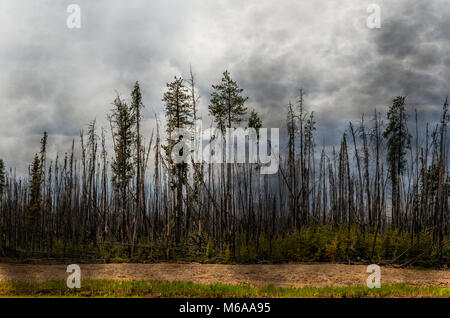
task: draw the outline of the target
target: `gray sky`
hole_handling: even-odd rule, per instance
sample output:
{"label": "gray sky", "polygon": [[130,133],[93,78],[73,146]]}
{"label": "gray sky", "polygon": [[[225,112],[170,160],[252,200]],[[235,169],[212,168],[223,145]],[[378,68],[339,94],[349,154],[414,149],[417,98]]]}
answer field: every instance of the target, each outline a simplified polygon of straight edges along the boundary
{"label": "gray sky", "polygon": [[[306,104],[309,110],[315,111],[320,138],[324,137],[327,144],[333,144],[349,120],[358,121],[363,113],[372,113],[376,106],[382,113],[396,95],[407,95],[409,107],[419,109],[421,119],[432,121],[437,118],[444,98],[448,93],[450,58],[450,7],[446,1],[377,1],[289,0],[155,1],[133,0],[123,1],[101,0],[92,1],[1,0],[0,7],[0,156],[9,165],[24,169],[39,148],[38,142],[44,130],[50,134],[50,152],[62,154],[70,148],[70,140],[95,117],[100,126],[108,127],[105,117],[111,106],[116,90],[127,98],[135,80],[140,81],[146,107],[147,136],[154,126],[154,114],[163,117],[161,98],[166,84],[175,75],[187,75],[191,63],[197,76],[201,97],[201,112],[206,119],[211,84],[218,82],[224,69],[228,69],[249,96],[248,107],[256,109],[262,117],[265,127],[280,127],[286,116],[286,105],[290,99],[295,100],[296,90],[301,86],[307,91]],[[372,2],[381,7],[381,29],[370,29],[366,27],[367,7]],[[68,29],[66,7],[73,2],[81,6],[81,29]]]}

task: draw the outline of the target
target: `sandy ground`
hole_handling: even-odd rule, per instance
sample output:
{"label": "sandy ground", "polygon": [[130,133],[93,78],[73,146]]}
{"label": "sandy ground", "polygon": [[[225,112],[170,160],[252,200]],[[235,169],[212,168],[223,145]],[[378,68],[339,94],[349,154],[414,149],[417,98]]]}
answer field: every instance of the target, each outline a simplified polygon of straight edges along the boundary
{"label": "sandy ground", "polygon": [[[247,284],[262,286],[272,284],[276,286],[312,286],[319,287],[332,285],[337,286],[365,285],[368,276],[366,272],[367,266],[359,265],[319,264],[250,265],[240,265],[190,264],[173,264],[162,263],[158,264],[80,264],[82,279],[149,280],[190,281],[201,283],[208,283]],[[418,270],[381,267],[381,282],[390,284],[401,283],[424,286],[431,285],[450,288],[450,270]],[[34,265],[0,264],[0,280],[26,280],[31,281],[54,280],[65,280],[68,275],[65,265]]]}

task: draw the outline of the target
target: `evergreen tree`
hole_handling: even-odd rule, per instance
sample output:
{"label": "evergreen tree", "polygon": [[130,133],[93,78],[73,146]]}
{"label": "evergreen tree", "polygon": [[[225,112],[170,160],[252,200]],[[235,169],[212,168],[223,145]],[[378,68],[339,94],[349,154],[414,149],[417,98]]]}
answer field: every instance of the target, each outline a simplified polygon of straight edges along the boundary
{"label": "evergreen tree", "polygon": [[[133,115],[135,123],[135,142],[136,154],[135,158],[136,174],[136,198],[135,196],[137,216],[139,222],[137,223],[142,224],[145,217],[145,211],[143,199],[144,195],[144,176],[142,164],[143,160],[142,142],[141,138],[140,125],[142,118],[141,112],[144,106],[142,102],[142,94],[141,94],[139,82],[136,82],[131,95],[131,108]],[[133,245],[134,243],[134,234],[133,236]],[[134,233],[136,233],[136,224],[135,229]]]}
{"label": "evergreen tree", "polygon": [[248,121],[248,126],[249,128],[253,128],[255,129],[257,134],[257,138],[259,138],[259,131],[262,126],[262,122],[258,115],[258,113],[254,110],[252,110]]}
{"label": "evergreen tree", "polygon": [[407,127],[407,118],[405,110],[405,97],[400,96],[395,98],[387,114],[388,124],[383,135],[387,140],[387,160],[389,167],[389,175],[392,187],[392,212],[393,222],[395,225],[399,225],[400,219],[400,190],[401,178],[406,166],[406,158],[405,160],[406,151],[410,146],[411,135],[409,133]]}
{"label": "evergreen tree", "polygon": [[[190,98],[189,92],[187,88],[184,84],[184,80],[175,76],[173,81],[166,84],[167,90],[164,94],[162,101],[165,102],[165,111],[167,122],[167,132],[169,136],[173,134],[177,128],[183,128],[187,127],[192,124],[192,108],[189,102]],[[179,141],[170,139],[171,137],[169,137],[170,141],[173,143]]]}
{"label": "evergreen tree", "polygon": [[[224,135],[226,128],[232,128],[233,124],[239,124],[246,113],[247,109],[244,105],[248,98],[242,96],[243,89],[238,86],[237,82],[232,79],[227,69],[224,73],[220,84],[212,85],[213,90],[210,101],[209,112],[214,118],[214,120]],[[224,217],[226,230],[229,240],[233,239],[233,252],[235,252],[234,230],[233,225],[230,220],[233,219],[231,185],[231,163],[227,162],[227,186],[226,195],[227,199],[225,208],[226,214]],[[231,151],[232,144],[228,144],[227,147],[229,153]],[[231,139],[229,135],[228,141],[231,143]],[[220,222],[222,222],[222,217],[219,217]]]}
{"label": "evergreen tree", "polygon": [[42,164],[37,153],[34,158],[33,162],[31,166],[30,177],[30,198],[28,212],[28,232],[31,233],[30,248],[30,252],[32,253],[34,249],[36,239],[38,235],[37,232],[37,227],[39,222],[41,209],[41,199],[42,169]]}
{"label": "evergreen tree", "polygon": [[247,109],[244,105],[248,98],[249,97],[242,97],[243,89],[239,87],[236,81],[232,80],[228,71],[225,71],[220,84],[212,85],[213,90],[211,97],[209,108],[209,113],[213,116],[215,121],[220,129],[225,133],[225,128],[231,128],[234,123],[238,124],[242,121],[242,117],[246,114]]}
{"label": "evergreen tree", "polygon": [[122,240],[129,234],[128,230],[130,226],[129,214],[127,210],[128,206],[127,202],[130,182],[134,176],[133,153],[133,147],[135,140],[135,134],[134,130],[135,120],[130,107],[118,95],[113,104],[114,106],[108,118],[110,122],[113,140],[115,156],[111,165],[112,171],[112,180],[114,188],[119,197],[120,205],[122,212],[122,223],[121,234]]}
{"label": "evergreen tree", "polygon": [[289,192],[290,192],[288,204],[289,204],[289,209],[292,214],[291,220],[293,228],[296,228],[298,224],[298,198],[296,194],[297,192],[297,177],[295,159],[295,135],[298,129],[295,120],[296,116],[294,112],[292,103],[289,101],[286,123],[288,135],[288,169],[289,167],[288,184]]}
{"label": "evergreen tree", "polygon": [[[177,129],[187,128],[192,125],[192,107],[190,103],[190,97],[188,88],[183,84],[184,80],[175,76],[173,81],[167,84],[167,90],[164,94],[162,101],[165,102],[165,112],[167,123],[167,129],[168,139],[165,148],[168,157],[169,167],[176,178],[172,183],[172,187],[176,189],[177,194],[176,196],[175,213],[176,241],[178,244],[181,234],[181,223],[183,216],[183,187],[187,181],[188,164],[184,162],[173,163],[172,152],[175,145],[181,142],[186,136],[175,134]],[[185,148],[180,146],[178,156],[183,157]],[[189,223],[186,217],[186,222],[185,233],[188,233]]]}
{"label": "evergreen tree", "polygon": [[47,146],[48,136],[47,132],[44,132],[43,136],[41,139],[40,161],[41,165],[40,170],[42,177],[43,178],[44,178],[45,170],[46,154]]}
{"label": "evergreen tree", "polygon": [[126,103],[118,96],[113,103],[114,107],[111,113],[108,117],[110,121],[111,125],[115,156],[112,163],[113,183],[117,191],[125,192],[128,186],[130,181],[134,175],[134,169],[132,159],[133,158],[132,153],[135,135],[133,130],[135,122],[130,109]]}
{"label": "evergreen tree", "polygon": [[6,187],[6,174],[3,159],[0,158],[0,232],[0,238],[1,242],[0,243],[0,254],[3,254],[3,248],[6,244],[6,222],[4,214],[3,205],[3,196],[4,190]]}
{"label": "evergreen tree", "polygon": [[315,124],[316,123],[314,119],[314,112],[311,112],[309,118],[308,118],[304,127],[304,132],[305,146],[306,150],[309,150],[309,148],[314,146],[314,138],[313,133],[316,129]]}
{"label": "evergreen tree", "polygon": [[6,174],[5,167],[3,159],[0,158],[0,210],[1,208],[2,196],[5,188],[6,186]]}

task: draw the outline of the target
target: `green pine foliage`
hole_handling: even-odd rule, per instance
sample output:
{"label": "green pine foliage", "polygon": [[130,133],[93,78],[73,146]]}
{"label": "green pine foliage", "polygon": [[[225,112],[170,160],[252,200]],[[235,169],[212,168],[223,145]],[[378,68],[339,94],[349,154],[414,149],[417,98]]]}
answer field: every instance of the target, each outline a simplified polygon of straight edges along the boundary
{"label": "green pine foliage", "polygon": [[124,195],[130,182],[134,175],[133,154],[133,147],[135,135],[134,132],[134,128],[135,120],[131,109],[124,100],[117,96],[113,104],[114,108],[108,118],[111,124],[114,143],[114,150],[115,156],[111,165],[113,174],[112,178],[113,184],[116,190],[120,190]]}
{"label": "green pine foliage", "polygon": [[214,121],[223,132],[225,132],[225,128],[231,128],[233,124],[239,124],[242,120],[242,116],[246,114],[247,109],[244,105],[248,98],[242,96],[243,89],[238,86],[237,82],[232,79],[229,72],[225,70],[220,84],[212,85],[213,91],[211,94],[209,109],[210,114],[214,117]]}
{"label": "green pine foliage", "polygon": [[3,159],[0,158],[0,202],[4,191],[4,189],[6,186],[6,174],[5,167]]}
{"label": "green pine foliage", "polygon": [[[177,129],[188,128],[192,123],[192,108],[189,102],[190,97],[188,89],[184,84],[184,80],[175,76],[173,81],[167,84],[167,89],[162,100],[165,104],[165,112],[167,124],[167,129],[166,129],[168,137],[167,144],[165,148],[169,163],[171,164],[172,172],[181,179],[180,182],[185,184],[186,180],[187,166],[185,163],[179,163],[175,165],[172,165],[171,153],[175,145],[180,142],[183,136],[176,134]],[[181,147],[179,155],[183,156],[184,149]]]}

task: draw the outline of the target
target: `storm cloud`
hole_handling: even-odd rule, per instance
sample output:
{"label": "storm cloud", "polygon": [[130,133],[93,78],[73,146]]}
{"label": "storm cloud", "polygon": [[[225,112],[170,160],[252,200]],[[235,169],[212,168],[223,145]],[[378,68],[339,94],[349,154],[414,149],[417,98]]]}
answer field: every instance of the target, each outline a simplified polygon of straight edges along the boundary
{"label": "storm cloud", "polygon": [[[25,167],[37,150],[40,136],[45,130],[50,134],[51,151],[62,153],[70,148],[70,141],[79,135],[79,131],[95,118],[100,126],[108,127],[105,117],[117,92],[127,97],[135,81],[140,81],[144,96],[147,133],[154,127],[154,117],[163,118],[163,106],[161,99],[166,83],[176,75],[187,76],[191,64],[197,77],[201,98],[201,115],[207,121],[207,108],[211,85],[219,81],[223,71],[227,68],[249,96],[248,106],[259,112],[266,127],[282,127],[286,117],[286,106],[289,100],[295,101],[298,88],[303,87],[307,93],[305,102],[308,110],[315,112],[318,129],[318,143],[334,144],[349,121],[358,121],[363,113],[372,114],[375,108],[383,113],[396,95],[407,95],[410,109],[417,108],[423,120],[435,121],[444,99],[448,95],[450,75],[450,8],[445,1],[357,1],[231,0],[154,1],[134,0],[124,1],[98,0],[94,1],[1,0],[0,7],[0,156],[10,166]],[[67,5],[77,3],[81,8],[81,29],[70,29],[66,27]],[[371,29],[366,26],[367,8],[373,2],[381,8],[381,29]]]}

